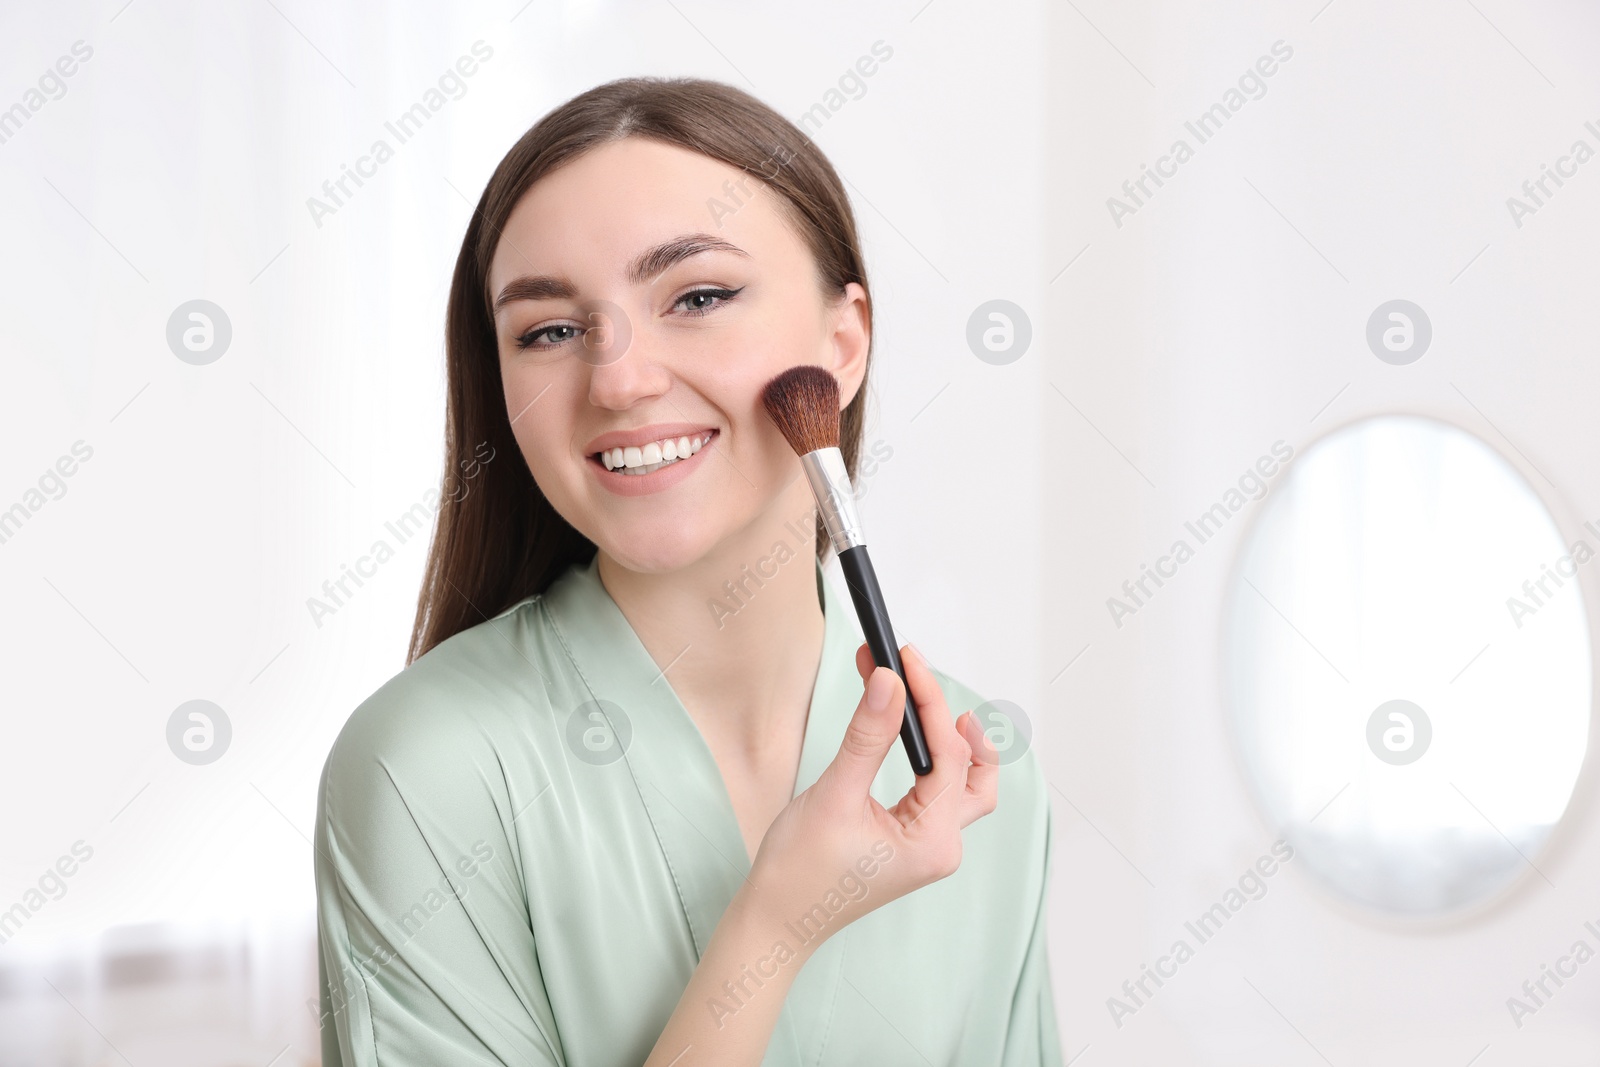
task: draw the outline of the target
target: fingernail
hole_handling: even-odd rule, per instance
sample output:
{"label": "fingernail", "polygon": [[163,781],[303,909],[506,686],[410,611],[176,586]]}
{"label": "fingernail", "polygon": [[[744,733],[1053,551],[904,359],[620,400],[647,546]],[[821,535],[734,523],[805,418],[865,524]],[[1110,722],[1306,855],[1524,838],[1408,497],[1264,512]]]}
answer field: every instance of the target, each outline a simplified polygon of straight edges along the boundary
{"label": "fingernail", "polygon": [[869,708],[877,713],[886,709],[893,695],[893,675],[891,671],[879,669],[874,671],[868,683],[867,690],[867,699]]}
{"label": "fingernail", "polygon": [[920,650],[914,643],[908,642],[906,647],[914,653],[921,665],[927,666],[927,662],[926,658]]}

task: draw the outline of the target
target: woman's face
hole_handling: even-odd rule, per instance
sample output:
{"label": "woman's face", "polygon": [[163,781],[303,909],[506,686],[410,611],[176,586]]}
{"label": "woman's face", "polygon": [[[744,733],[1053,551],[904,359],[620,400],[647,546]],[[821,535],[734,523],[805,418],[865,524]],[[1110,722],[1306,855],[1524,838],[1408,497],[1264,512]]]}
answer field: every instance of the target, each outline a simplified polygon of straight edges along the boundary
{"label": "woman's face", "polygon": [[[799,460],[763,409],[759,393],[771,378],[789,367],[812,363],[829,368],[840,381],[841,405],[848,404],[863,382],[869,336],[864,290],[852,282],[842,301],[824,297],[809,250],[781,212],[778,196],[738,169],[676,146],[632,136],[594,149],[538,181],[522,196],[506,223],[491,263],[489,285],[508,414],[519,447],[540,489],[567,521],[630,571],[665,572],[693,564],[794,496]],[[710,435],[698,451],[642,475],[608,469],[598,452],[650,470],[651,442],[673,441],[664,458]]]}

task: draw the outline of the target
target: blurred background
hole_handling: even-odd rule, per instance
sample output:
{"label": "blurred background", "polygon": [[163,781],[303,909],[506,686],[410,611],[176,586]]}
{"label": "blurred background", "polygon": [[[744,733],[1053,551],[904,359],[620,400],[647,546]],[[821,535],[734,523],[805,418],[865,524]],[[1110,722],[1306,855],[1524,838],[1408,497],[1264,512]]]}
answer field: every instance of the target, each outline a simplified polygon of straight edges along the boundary
{"label": "blurred background", "polygon": [[[864,518],[902,636],[983,695],[994,734],[1040,753],[1055,809],[1049,948],[1065,1057],[1076,1065],[1577,1065],[1600,1057],[1600,837],[1590,736],[1600,434],[1593,294],[1600,282],[1600,9],[1579,1],[1037,2],[942,0],[768,8],[702,0],[401,4],[110,2],[7,6],[0,41],[0,307],[5,325],[0,403],[0,728],[0,1065],[307,1065],[319,1063],[311,831],[322,761],[350,710],[403,666],[426,544],[387,527],[440,486],[443,300],[471,206],[506,148],[547,110],[594,84],[633,74],[710,76],[748,90],[806,128],[846,179],[864,236],[876,306],[876,366],[866,438],[890,450],[862,487]],[[395,551],[332,609],[325,589],[382,539]]]}

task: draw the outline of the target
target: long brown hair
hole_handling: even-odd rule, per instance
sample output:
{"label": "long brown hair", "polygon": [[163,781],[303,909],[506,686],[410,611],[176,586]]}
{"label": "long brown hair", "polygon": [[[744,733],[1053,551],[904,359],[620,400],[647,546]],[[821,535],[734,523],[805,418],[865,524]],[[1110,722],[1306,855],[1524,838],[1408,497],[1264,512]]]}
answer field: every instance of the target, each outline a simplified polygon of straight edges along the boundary
{"label": "long brown hair", "polygon": [[[771,108],[737,88],[704,79],[637,77],[615,80],[582,93],[545,115],[512,146],[489,180],[462,241],[449,294],[446,326],[447,406],[445,433],[445,483],[427,560],[407,661],[411,662],[446,639],[547,588],[571,563],[589,563],[598,548],[556,512],[537,486],[513,436],[504,395],[487,279],[499,236],[517,201],[537,180],[593,148],[633,135],[688,149],[743,170],[774,193],[813,255],[824,294],[838,299],[851,281],[867,290],[867,317],[871,324],[871,300],[851,206],[837,173],[806,134]],[[853,482],[863,433],[867,379],[841,414],[840,447]],[[823,560],[830,545],[818,517],[817,557]]]}

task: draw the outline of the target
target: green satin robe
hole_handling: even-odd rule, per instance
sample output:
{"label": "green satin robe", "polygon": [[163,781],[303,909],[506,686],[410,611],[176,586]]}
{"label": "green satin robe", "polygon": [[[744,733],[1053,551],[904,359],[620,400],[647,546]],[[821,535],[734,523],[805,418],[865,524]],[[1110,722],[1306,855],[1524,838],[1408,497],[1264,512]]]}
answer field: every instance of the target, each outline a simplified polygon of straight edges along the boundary
{"label": "green satin robe", "polygon": [[[355,710],[329,754],[321,780],[315,841],[323,1056],[326,1067],[521,1065],[620,1067],[644,1062],[750,863],[720,771],[693,721],[601,582],[594,562],[568,568],[549,589],[442,643],[391,679]],[[997,810],[966,828],[959,872],[869,913],[821,944],[796,977],[762,1063],[770,1067],[921,1064],[1026,1067],[1062,1063],[1045,948],[1051,812],[1042,775],[1032,751],[1002,766]],[[812,784],[835,754],[863,689],[853,657],[861,638],[857,619],[817,567],[826,634],[803,740],[796,793]],[[914,778],[897,742],[871,789],[884,806],[897,803]],[[972,690],[938,673],[952,716],[983,703]],[[712,1013],[765,992],[746,976]]]}

